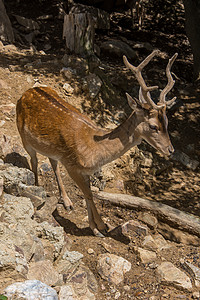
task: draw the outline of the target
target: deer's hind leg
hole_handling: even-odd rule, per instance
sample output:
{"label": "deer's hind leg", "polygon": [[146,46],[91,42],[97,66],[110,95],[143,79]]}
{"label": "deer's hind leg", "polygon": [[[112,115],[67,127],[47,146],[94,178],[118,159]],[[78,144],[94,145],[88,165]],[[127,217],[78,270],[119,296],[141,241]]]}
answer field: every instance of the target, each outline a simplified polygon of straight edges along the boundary
{"label": "deer's hind leg", "polygon": [[73,204],[67,194],[64,187],[62,179],[60,175],[60,169],[57,161],[51,158],[49,158],[51,165],[55,174],[56,179],[58,186],[60,197],[61,199],[64,203],[65,208],[68,210],[73,209]]}
{"label": "deer's hind leg", "polygon": [[35,185],[39,186],[38,185],[38,175],[37,171],[38,167],[38,161],[37,157],[36,152],[32,147],[28,146],[24,143],[23,144],[25,149],[31,158],[30,163],[31,161],[31,169],[34,174],[35,178]]}

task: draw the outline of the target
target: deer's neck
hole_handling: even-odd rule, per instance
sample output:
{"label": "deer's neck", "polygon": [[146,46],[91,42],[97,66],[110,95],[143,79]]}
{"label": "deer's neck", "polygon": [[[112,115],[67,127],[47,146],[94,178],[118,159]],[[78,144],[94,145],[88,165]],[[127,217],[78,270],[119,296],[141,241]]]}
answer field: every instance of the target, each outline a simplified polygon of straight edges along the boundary
{"label": "deer's neck", "polygon": [[126,121],[110,132],[107,133],[101,136],[93,136],[96,141],[96,145],[98,148],[98,155],[99,159],[97,165],[101,166],[105,164],[114,160],[122,155],[132,147],[136,145],[141,143],[141,139],[136,129],[139,123],[140,123],[136,115],[137,114],[132,114]]}

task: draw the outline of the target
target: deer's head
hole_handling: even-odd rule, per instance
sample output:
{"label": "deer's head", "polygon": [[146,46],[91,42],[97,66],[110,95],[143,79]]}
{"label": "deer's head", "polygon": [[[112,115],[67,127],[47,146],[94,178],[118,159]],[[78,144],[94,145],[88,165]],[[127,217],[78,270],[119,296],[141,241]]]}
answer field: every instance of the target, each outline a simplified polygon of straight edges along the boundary
{"label": "deer's head", "polygon": [[164,155],[167,156],[171,155],[175,151],[171,143],[167,129],[168,125],[168,120],[166,114],[166,110],[167,106],[171,104],[175,101],[176,97],[170,100],[166,101],[165,97],[168,92],[172,89],[175,82],[172,77],[170,70],[172,65],[176,58],[178,54],[177,53],[170,59],[166,68],[166,75],[168,79],[168,82],[165,88],[161,91],[160,95],[159,100],[157,104],[153,101],[151,97],[150,92],[158,88],[158,86],[154,86],[148,87],[145,82],[143,78],[141,73],[142,69],[146,66],[153,57],[159,53],[159,51],[155,50],[145,59],[142,62],[138,67],[136,67],[130,64],[125,56],[123,57],[126,67],[133,71],[140,86],[139,95],[139,99],[134,99],[128,94],[126,93],[129,104],[135,113],[138,120],[139,120],[138,124],[136,131],[139,136]]}

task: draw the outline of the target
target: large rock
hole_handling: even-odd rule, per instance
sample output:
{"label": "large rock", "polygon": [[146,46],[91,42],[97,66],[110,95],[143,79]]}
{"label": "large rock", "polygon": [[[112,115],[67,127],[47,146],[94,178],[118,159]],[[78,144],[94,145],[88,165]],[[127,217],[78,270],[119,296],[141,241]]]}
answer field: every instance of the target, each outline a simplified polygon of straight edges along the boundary
{"label": "large rock", "polygon": [[8,185],[12,183],[13,180],[15,183],[16,184],[20,182],[27,185],[33,185],[35,184],[34,173],[31,171],[27,169],[23,168],[19,168],[15,166],[11,165],[6,165],[6,164],[1,167],[0,173],[5,179],[5,185]]}
{"label": "large rock", "polygon": [[183,272],[176,267],[170,262],[163,262],[157,269],[157,274],[159,275],[160,279],[161,282],[168,285],[171,285],[177,288],[184,290],[190,291],[192,288],[192,286],[190,278]]}
{"label": "large rock", "polygon": [[30,264],[28,271],[27,277],[31,280],[35,279],[40,281],[50,286],[55,286],[59,279],[59,274],[54,267],[51,261],[47,260],[43,260],[43,261],[34,262]]}
{"label": "large rock", "polygon": [[33,172],[25,168],[19,168],[15,166],[5,164],[5,165],[1,167],[0,174],[0,176],[4,177],[4,191],[9,194],[14,194],[12,195],[21,196],[25,194],[23,193],[29,193],[30,195],[34,195],[40,198],[41,199],[39,204],[37,205],[40,205],[44,203],[46,198],[46,193],[44,189],[40,186],[35,186],[35,181]]}
{"label": "large rock", "polygon": [[32,229],[27,227],[31,224],[30,220],[26,225],[14,223],[8,224],[4,222],[0,222],[0,239],[1,243],[0,250],[0,270],[1,268],[0,276],[0,280],[1,284],[0,293],[4,287],[16,281],[21,281],[27,279],[28,267],[28,263],[30,260],[33,261],[44,259],[44,249],[41,241],[32,233],[26,233]]}
{"label": "large rock", "polygon": [[159,251],[170,248],[170,246],[168,242],[162,237],[162,235],[157,234],[152,237],[151,235],[146,236],[143,241],[142,246],[143,247],[148,250]]}
{"label": "large rock", "polygon": [[56,263],[56,268],[59,272],[59,273],[63,274],[63,277],[66,278],[67,274],[74,272],[79,266],[82,260],[83,256],[84,255],[76,251],[70,251],[66,250],[63,255],[60,256]]}
{"label": "large rock", "polygon": [[200,288],[200,269],[194,265],[190,263],[183,260],[182,262],[181,260],[181,262],[183,266],[191,276],[193,278],[195,286],[198,288]]}
{"label": "large rock", "polygon": [[181,163],[188,168],[194,170],[199,166],[199,162],[197,160],[191,159],[188,155],[183,152],[177,150],[174,154],[173,153],[172,159],[177,161]]}
{"label": "large rock", "polygon": [[129,262],[125,259],[121,257],[117,256],[113,254],[103,254],[99,256],[97,267],[98,271],[102,278],[107,280],[108,281],[113,283],[118,284],[124,280],[124,276],[126,272],[130,271],[131,267],[131,263]]}
{"label": "large rock", "polygon": [[62,300],[75,300],[79,299],[90,300],[94,300],[95,298],[95,294],[96,294],[98,290],[98,286],[95,278],[91,271],[86,267],[82,264],[73,274],[72,272],[73,276],[70,276],[71,272],[69,275],[69,279],[70,278],[66,283],[66,284],[61,287],[59,295],[59,299]]}
{"label": "large rock", "polygon": [[21,281],[27,278],[27,272],[28,270],[27,261],[22,250],[22,249],[17,246],[10,240],[2,240],[1,238],[0,257],[0,281],[1,285],[0,290],[1,293],[3,288],[17,280],[17,281]]}
{"label": "large rock", "polygon": [[56,291],[52,288],[45,284],[37,280],[29,280],[22,282],[18,282],[8,286],[4,291],[4,295],[8,297],[9,297],[10,300],[24,299],[29,300],[37,300],[41,299],[46,300],[58,300],[58,297]]}
{"label": "large rock", "polygon": [[42,238],[42,239],[47,241],[47,247],[49,247],[49,241],[52,246],[53,255],[52,259],[56,259],[60,254],[67,241],[65,239],[65,235],[64,228],[62,227],[56,226],[56,227],[52,225],[45,221],[35,226],[35,230],[38,237]]}
{"label": "large rock", "polygon": [[3,211],[3,221],[10,224],[14,224],[23,222],[23,221],[28,219],[28,223],[34,213],[34,209],[32,203],[29,198],[23,197],[18,197],[4,193],[3,198],[0,204],[0,209],[4,210]]}
{"label": "large rock", "polygon": [[100,47],[102,53],[103,53],[109,56],[122,58],[124,54],[128,58],[133,60],[136,59],[136,52],[126,43],[122,41],[118,40],[110,40],[103,42]]}

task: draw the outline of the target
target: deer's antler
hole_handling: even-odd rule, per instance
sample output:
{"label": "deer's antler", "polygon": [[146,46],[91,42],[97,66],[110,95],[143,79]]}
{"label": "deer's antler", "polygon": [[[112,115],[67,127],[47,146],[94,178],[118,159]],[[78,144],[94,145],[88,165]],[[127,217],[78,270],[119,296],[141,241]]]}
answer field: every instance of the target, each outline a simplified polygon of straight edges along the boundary
{"label": "deer's antler", "polygon": [[142,94],[146,102],[152,106],[153,108],[158,109],[158,107],[151,98],[150,93],[150,91],[152,91],[159,88],[157,87],[159,86],[154,86],[148,87],[145,82],[143,78],[141,73],[143,68],[146,66],[155,55],[158,55],[159,51],[160,50],[155,50],[148,56],[136,67],[129,63],[126,56],[123,56],[123,59],[124,63],[126,66],[128,68],[134,73],[139,84],[140,85]]}
{"label": "deer's antler", "polygon": [[172,76],[171,72],[170,71],[173,64],[178,55],[178,53],[175,53],[169,61],[166,68],[166,75],[168,79],[168,82],[165,88],[161,91],[159,101],[159,103],[163,103],[164,104],[169,105],[175,101],[176,99],[176,97],[175,97],[170,100],[166,101],[165,98],[168,92],[173,88],[175,81]]}
{"label": "deer's antler", "polygon": [[145,82],[143,78],[141,73],[143,68],[147,65],[154,56],[159,54],[159,50],[155,50],[148,56],[136,67],[129,63],[128,59],[124,55],[123,57],[124,63],[126,66],[128,68],[134,73],[138,82],[140,86],[140,92],[142,95],[145,101],[155,109],[159,109],[167,105],[169,105],[175,101],[176,97],[168,101],[165,100],[166,94],[172,89],[175,82],[172,77],[170,70],[178,54],[176,52],[173,56],[169,61],[167,66],[166,69],[166,75],[168,79],[168,82],[166,86],[161,92],[159,99],[158,105],[154,103],[154,102],[151,98],[150,91],[154,90],[158,88],[158,86],[154,86],[148,87]]}

